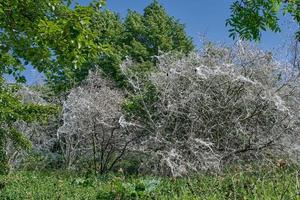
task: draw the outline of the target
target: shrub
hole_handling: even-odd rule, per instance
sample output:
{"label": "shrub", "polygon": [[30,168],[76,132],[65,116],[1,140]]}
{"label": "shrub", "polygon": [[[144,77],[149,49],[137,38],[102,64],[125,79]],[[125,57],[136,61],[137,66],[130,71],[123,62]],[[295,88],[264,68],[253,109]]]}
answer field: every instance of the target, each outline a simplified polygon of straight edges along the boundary
{"label": "shrub", "polygon": [[80,86],[71,90],[69,95],[63,106],[63,125],[59,128],[58,133],[67,169],[68,168],[76,167],[76,164],[88,161],[92,161],[92,165],[95,172],[104,173],[113,169],[114,165],[125,155],[131,142],[136,139],[135,132],[132,132],[128,126],[124,127],[121,123],[122,114],[121,109],[121,104],[124,99],[124,95],[122,91],[116,88],[114,83],[102,77],[101,72],[96,72],[90,74],[87,80]]}
{"label": "shrub", "polygon": [[[129,60],[122,65],[122,70],[132,87],[133,91],[132,98],[138,97],[139,109],[138,114],[129,115],[127,119],[129,123],[142,127],[143,132],[147,133],[143,139],[135,148],[151,156],[144,164],[144,168],[164,175],[179,176],[200,170],[213,169],[218,169],[229,163],[242,160],[262,159],[268,149],[274,154],[280,146],[290,144],[281,142],[283,138],[288,138],[299,133],[299,85],[294,74],[285,72],[282,65],[274,60],[271,54],[238,43],[234,48],[218,47],[211,45],[206,46],[200,53],[192,53],[187,56],[168,54],[157,57],[158,61],[157,70],[150,75],[146,80],[140,79],[138,74],[134,74],[134,63]],[[153,91],[156,91],[157,97],[155,101],[149,101],[146,93],[149,82]]]}

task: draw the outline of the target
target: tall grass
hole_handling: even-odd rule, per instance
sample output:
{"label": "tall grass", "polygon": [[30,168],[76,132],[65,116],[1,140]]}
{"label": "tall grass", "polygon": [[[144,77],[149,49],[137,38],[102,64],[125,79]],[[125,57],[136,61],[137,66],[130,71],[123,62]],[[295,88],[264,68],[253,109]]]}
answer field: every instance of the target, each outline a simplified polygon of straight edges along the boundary
{"label": "tall grass", "polygon": [[0,200],[20,200],[35,199],[39,200],[48,199],[70,199],[74,200],[79,199],[90,199],[111,200],[115,199],[124,200],[129,199],[186,200],[194,199],[221,200],[225,199],[248,200],[295,200],[300,199],[300,170],[299,166],[262,166],[258,167],[252,166],[229,168],[221,173],[203,173],[187,178],[173,178],[144,176],[126,177],[122,173],[109,175],[98,177],[82,174],[82,175],[60,171],[48,171],[44,172],[32,171],[21,171],[15,172],[5,177],[1,177],[0,186]]}
{"label": "tall grass", "polygon": [[247,166],[231,168],[219,173],[204,172],[193,177],[179,178],[154,177],[146,176],[127,177],[122,174],[114,174],[98,177],[89,175],[70,173],[59,171],[52,172],[22,171],[15,172],[5,177],[0,177],[0,199],[20,200],[33,199],[99,199],[103,200],[124,199],[176,199],[180,200],[189,199],[252,199],[263,200],[272,199],[293,200],[300,199],[300,170],[299,166],[276,166],[272,167],[268,166]]}

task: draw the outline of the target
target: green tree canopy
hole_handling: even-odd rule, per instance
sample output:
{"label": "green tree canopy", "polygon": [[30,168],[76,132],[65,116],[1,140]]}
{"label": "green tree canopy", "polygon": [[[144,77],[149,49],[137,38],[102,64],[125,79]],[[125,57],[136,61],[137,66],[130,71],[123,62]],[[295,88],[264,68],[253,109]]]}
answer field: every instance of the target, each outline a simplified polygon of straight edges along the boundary
{"label": "green tree canopy", "polygon": [[130,11],[124,22],[120,18],[117,14],[108,10],[99,7],[105,3],[102,1],[96,1],[88,6],[77,5],[73,8],[70,7],[70,1],[56,0],[37,1],[33,0],[12,0],[0,2],[0,62],[3,67],[3,73],[13,74],[19,79],[24,81],[24,77],[20,76],[20,71],[24,70],[27,65],[31,65],[39,71],[45,74],[49,84],[53,85],[56,91],[59,92],[67,90],[83,80],[87,75],[89,70],[98,66],[106,73],[118,82],[122,84],[123,80],[119,67],[120,63],[128,56],[139,62],[146,62],[153,63],[153,56],[159,54],[159,51],[178,51],[189,52],[194,48],[192,41],[186,34],[184,30],[184,26],[172,17],[168,16],[164,9],[156,0],[146,8],[143,15]]}
{"label": "green tree canopy", "polygon": [[[300,25],[300,0],[236,0],[231,6],[231,14],[230,18],[226,21],[226,25],[230,27],[229,31],[230,33],[230,37],[235,38],[239,35],[241,39],[252,40],[260,40],[262,31],[266,31],[268,29],[272,31],[277,32],[281,31],[279,24],[279,14],[285,14],[289,13],[292,17],[295,22]],[[296,38],[300,41],[300,30],[296,32]]]}
{"label": "green tree canopy", "polygon": [[154,68],[155,61],[154,56],[160,54],[160,52],[178,51],[180,52],[187,53],[193,50],[194,46],[190,37],[188,37],[184,29],[184,25],[174,18],[169,16],[164,8],[156,1],[155,1],[145,8],[143,14],[130,10],[124,21],[120,20],[117,14],[107,10],[100,13],[93,23],[94,24],[93,28],[101,34],[98,38],[97,43],[102,44],[109,45],[111,51],[104,52],[99,58],[97,65],[106,73],[114,79],[118,84],[123,85],[124,83],[124,79],[119,66],[128,56],[136,62],[137,62],[137,70],[139,70],[141,74]]}
{"label": "green tree canopy", "polygon": [[182,52],[187,53],[193,50],[194,48],[191,38],[186,35],[183,24],[179,23],[179,21],[172,17],[168,16],[165,9],[156,1],[145,8],[143,15],[140,14],[134,11],[130,11],[125,21],[125,26],[126,30],[125,39],[126,49],[131,57],[137,61],[150,61],[154,55],[158,55],[160,51],[164,52],[173,51],[173,50]]}
{"label": "green tree canopy", "polygon": [[[76,5],[73,10],[70,6],[71,1],[57,0],[47,0],[43,1],[27,0],[21,1],[15,0],[0,1],[0,62],[2,66],[2,72],[10,74],[19,74],[29,64],[45,74],[49,82],[59,82],[65,84],[64,88],[74,83],[74,70],[79,69],[85,63],[96,58],[104,51],[109,51],[109,47],[104,45],[99,44],[95,45],[95,38],[100,34],[91,28],[93,20],[98,13],[99,8],[96,8],[96,3],[89,6],[84,6]],[[24,81],[24,77],[16,76],[20,79]]]}

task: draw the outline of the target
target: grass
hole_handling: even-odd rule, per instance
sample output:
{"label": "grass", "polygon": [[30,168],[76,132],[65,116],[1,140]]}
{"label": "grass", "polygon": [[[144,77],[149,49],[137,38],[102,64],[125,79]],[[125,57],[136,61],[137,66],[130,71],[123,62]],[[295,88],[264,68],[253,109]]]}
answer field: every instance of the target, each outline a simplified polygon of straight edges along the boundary
{"label": "grass", "polygon": [[295,166],[285,167],[281,168],[277,167],[249,167],[231,169],[219,174],[215,174],[203,173],[193,177],[187,178],[166,178],[145,176],[125,177],[121,174],[109,175],[99,177],[91,176],[86,176],[60,171],[49,171],[45,172],[31,171],[21,171],[15,172],[5,177],[0,177],[0,200],[20,200],[35,199],[40,200],[47,199],[64,199],[77,200],[89,199],[112,200],[117,199],[121,200],[132,199],[187,200],[193,199],[214,200],[232,199],[241,200],[300,200],[300,194],[296,194],[300,191],[300,168]]}

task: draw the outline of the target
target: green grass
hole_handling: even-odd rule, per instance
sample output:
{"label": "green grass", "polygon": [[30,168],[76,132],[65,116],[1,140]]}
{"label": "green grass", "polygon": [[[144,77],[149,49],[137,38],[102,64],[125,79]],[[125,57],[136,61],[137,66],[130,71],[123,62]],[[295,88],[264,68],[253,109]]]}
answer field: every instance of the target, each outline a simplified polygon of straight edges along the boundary
{"label": "green grass", "polygon": [[295,166],[286,168],[270,167],[262,167],[258,168],[250,167],[232,169],[220,174],[211,174],[205,173],[189,178],[164,178],[144,176],[138,177],[125,177],[121,175],[109,175],[96,178],[92,176],[88,177],[60,171],[47,172],[27,171],[23,171],[15,172],[6,177],[0,177],[0,199],[19,200],[35,199],[40,200],[47,199],[68,199],[73,200],[80,199],[108,199],[142,199],[175,200],[196,199],[221,200],[225,199],[250,200],[293,200],[300,200],[300,195],[296,194],[300,191],[300,168]]}

